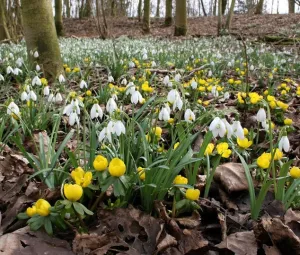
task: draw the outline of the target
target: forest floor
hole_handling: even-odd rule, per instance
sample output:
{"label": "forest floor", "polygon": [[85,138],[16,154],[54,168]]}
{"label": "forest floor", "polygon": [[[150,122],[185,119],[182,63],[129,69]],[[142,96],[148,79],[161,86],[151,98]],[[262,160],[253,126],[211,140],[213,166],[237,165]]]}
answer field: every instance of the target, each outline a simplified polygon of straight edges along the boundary
{"label": "forest floor", "polygon": [[[276,36],[293,38],[300,36],[300,14],[286,15],[274,15],[234,15],[230,32],[232,35],[241,36],[261,38],[262,39],[266,36]],[[108,23],[109,37],[114,38],[125,36],[137,38],[147,36],[143,32],[142,25],[137,18],[108,18],[107,23]],[[73,36],[78,37],[97,37],[99,36],[96,19],[64,19],[65,32],[67,37]],[[217,17],[197,17],[188,19],[188,37],[215,36],[217,35]],[[151,18],[151,37],[168,38],[173,37],[174,27],[165,27],[163,18]]]}

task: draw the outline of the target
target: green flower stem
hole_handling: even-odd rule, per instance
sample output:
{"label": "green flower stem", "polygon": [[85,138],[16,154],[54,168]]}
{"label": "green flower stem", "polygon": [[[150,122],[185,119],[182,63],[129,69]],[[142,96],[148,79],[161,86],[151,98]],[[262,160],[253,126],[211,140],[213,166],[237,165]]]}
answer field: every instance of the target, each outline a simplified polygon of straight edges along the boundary
{"label": "green flower stem", "polygon": [[96,200],[90,209],[92,212],[96,209],[97,205],[100,203],[103,198],[105,194],[105,192],[101,192],[99,196],[98,196]]}

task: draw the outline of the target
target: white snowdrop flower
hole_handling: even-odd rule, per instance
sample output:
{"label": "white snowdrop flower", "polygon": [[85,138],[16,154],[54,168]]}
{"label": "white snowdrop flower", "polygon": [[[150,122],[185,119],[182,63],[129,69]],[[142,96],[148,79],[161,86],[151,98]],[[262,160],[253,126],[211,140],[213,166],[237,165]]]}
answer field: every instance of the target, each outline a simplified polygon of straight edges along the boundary
{"label": "white snowdrop flower", "polygon": [[157,51],[154,49],[151,51],[152,55],[156,55]]}
{"label": "white snowdrop flower", "polygon": [[218,97],[219,95],[219,93],[216,87],[217,86],[213,86],[211,92],[214,97]]}
{"label": "white snowdrop flower", "polygon": [[124,63],[124,61],[122,60],[120,60],[120,64],[123,65]]}
{"label": "white snowdrop flower", "polygon": [[62,95],[59,93],[57,93],[55,97],[55,102],[58,103],[62,102],[63,100]]}
{"label": "white snowdrop flower", "polygon": [[39,72],[41,69],[39,65],[37,63],[36,67],[36,71]]}
{"label": "white snowdrop flower", "polygon": [[194,79],[191,83],[191,85],[192,89],[196,89],[197,87],[197,83]]}
{"label": "white snowdrop flower", "polygon": [[230,97],[230,93],[229,92],[225,92],[223,98],[224,100],[228,100]]}
{"label": "white snowdrop flower", "polygon": [[6,73],[9,74],[14,72],[13,68],[10,66],[8,66],[6,70]]}
{"label": "white snowdrop flower", "polygon": [[233,134],[240,139],[244,139],[245,138],[244,135],[244,131],[241,125],[240,121],[234,121],[232,125]]}
{"label": "white snowdrop flower", "polygon": [[27,97],[27,101],[31,100],[36,101],[37,99],[37,97],[34,91],[31,90],[28,95]]}
{"label": "white snowdrop flower", "polygon": [[27,100],[28,93],[27,95],[26,91],[23,91],[21,94],[21,100],[23,101]]}
{"label": "white snowdrop flower", "polygon": [[50,103],[53,102],[55,102],[55,97],[53,93],[52,92],[49,96],[47,101]]}
{"label": "white snowdrop flower", "polygon": [[34,58],[38,58],[39,56],[38,50],[37,52],[36,50],[33,54]]}
{"label": "white snowdrop flower", "polygon": [[181,76],[180,74],[176,74],[174,78],[174,79],[176,82],[180,82]]}
{"label": "white snowdrop flower", "polygon": [[126,87],[126,92],[125,93],[126,95],[131,94],[132,95],[136,88],[133,83],[134,82],[129,82],[127,86]]}
{"label": "white snowdrop flower", "polygon": [[88,88],[87,84],[83,79],[80,83],[79,87],[81,88],[79,89]]}
{"label": "white snowdrop flower", "polygon": [[141,52],[144,56],[145,53],[146,55],[148,51],[144,48],[143,48]]}
{"label": "white snowdrop flower", "polygon": [[153,68],[157,66],[156,62],[154,61],[151,62],[151,67]]}
{"label": "white snowdrop flower", "polygon": [[167,75],[166,75],[163,80],[163,84],[167,86],[170,80],[169,76]]}
{"label": "white snowdrop flower", "polygon": [[257,111],[257,115],[256,118],[257,116],[257,121],[260,122],[265,122],[267,117],[266,118],[266,113],[264,109],[265,108],[260,108],[258,112]]}
{"label": "white snowdrop flower", "polygon": [[13,75],[14,73],[17,77],[20,73],[21,75],[23,72],[21,69],[17,68],[16,67],[13,71]]}
{"label": "white snowdrop flower", "polygon": [[50,93],[50,91],[49,86],[45,86],[43,90],[44,96],[48,96]]}
{"label": "white snowdrop flower", "polygon": [[181,110],[183,105],[183,102],[181,98],[179,98],[181,97],[177,98],[173,104],[173,111],[177,110],[175,109],[178,108],[178,110]]}
{"label": "white snowdrop flower", "polygon": [[91,109],[90,113],[91,119],[98,118],[99,116],[101,120],[103,117],[103,111],[101,107],[100,108],[99,104],[94,104]]}
{"label": "white snowdrop flower", "polygon": [[148,59],[148,55],[147,54],[143,54],[142,58],[143,60],[147,60]]}
{"label": "white snowdrop flower", "polygon": [[58,79],[59,81],[59,83],[64,83],[65,81],[65,79],[63,75],[61,74],[60,74]]}
{"label": "white snowdrop flower", "polygon": [[70,102],[70,104],[66,105],[63,111],[63,114],[66,114],[67,116],[71,116],[70,115],[73,111],[73,106]]}
{"label": "white snowdrop flower", "polygon": [[14,58],[14,55],[11,53],[9,53],[9,58],[12,59]]}
{"label": "white snowdrop flower", "polygon": [[211,123],[209,127],[209,130],[212,131],[214,137],[221,136],[219,137],[224,137],[225,133],[226,133],[226,129],[225,125],[222,120],[218,117],[216,117]]}
{"label": "white snowdrop flower", "polygon": [[249,69],[251,70],[249,71],[253,71],[254,69],[254,65],[251,65]]}
{"label": "white snowdrop flower", "polygon": [[98,137],[98,141],[101,142],[107,140],[111,143],[112,143],[112,139],[110,130],[106,127],[104,128],[103,128]]}
{"label": "white snowdrop flower", "polygon": [[7,114],[10,115],[14,115],[19,116],[20,111],[18,106],[13,102],[12,102],[8,105],[7,110]]}
{"label": "white snowdrop flower", "polygon": [[108,75],[108,82],[111,82],[109,83],[114,82],[114,78],[110,75],[109,77]]}
{"label": "white snowdrop flower", "polygon": [[125,134],[126,130],[124,125],[122,121],[119,120],[115,122],[114,125],[113,132],[118,136],[122,135],[120,134]]}
{"label": "white snowdrop flower", "polygon": [[183,103],[180,96],[179,92],[175,89],[172,89],[168,94],[167,99],[172,105],[173,103],[173,110],[174,112],[177,107],[180,111],[181,110]]}
{"label": "white snowdrop flower", "polygon": [[279,142],[278,147],[280,151],[284,151],[283,150],[286,152],[288,152],[290,149],[290,144],[289,140],[287,136],[282,136]]}
{"label": "white snowdrop flower", "polygon": [[76,123],[78,126],[79,124],[79,118],[76,112],[72,112],[69,117],[69,125],[72,126]]}
{"label": "white snowdrop flower", "polygon": [[0,81],[4,81],[4,77],[0,74]]}
{"label": "white snowdrop flower", "polygon": [[108,114],[111,114],[118,108],[116,103],[114,99],[112,98],[110,98],[107,103],[106,106],[106,111],[110,113]]}
{"label": "white snowdrop flower", "polygon": [[140,92],[138,91],[134,91],[131,96],[131,103],[136,104],[139,102],[140,103],[144,102],[143,101],[143,98]]}
{"label": "white snowdrop flower", "polygon": [[159,117],[158,115],[159,120],[161,120],[168,121],[170,118],[170,110],[167,109],[167,107],[163,107],[159,113]]}
{"label": "white snowdrop flower", "polygon": [[226,125],[225,126],[227,133],[227,137],[228,139],[231,138],[232,134],[233,136],[233,131],[232,127],[225,118],[221,120],[223,121],[222,122]]}
{"label": "white snowdrop flower", "polygon": [[42,83],[39,77],[37,76],[35,76],[32,80],[32,86],[36,86],[34,85],[41,86],[42,84]]}
{"label": "white snowdrop flower", "polygon": [[227,66],[230,67],[232,67],[232,63],[230,62],[228,62]]}
{"label": "white snowdrop flower", "polygon": [[130,68],[134,68],[135,67],[135,63],[132,61],[131,60],[128,64],[129,69]]}
{"label": "white snowdrop flower", "polygon": [[24,61],[23,62],[23,58],[18,58],[16,61],[17,66],[21,67],[22,66]]}
{"label": "white snowdrop flower", "polygon": [[127,79],[125,78],[121,81],[121,85],[127,85]]}
{"label": "white snowdrop flower", "polygon": [[185,121],[190,122],[196,121],[195,120],[195,116],[194,112],[190,109],[187,109],[185,112],[184,117]]}
{"label": "white snowdrop flower", "polygon": [[209,77],[213,76],[212,75],[212,71],[210,69],[207,75]]}

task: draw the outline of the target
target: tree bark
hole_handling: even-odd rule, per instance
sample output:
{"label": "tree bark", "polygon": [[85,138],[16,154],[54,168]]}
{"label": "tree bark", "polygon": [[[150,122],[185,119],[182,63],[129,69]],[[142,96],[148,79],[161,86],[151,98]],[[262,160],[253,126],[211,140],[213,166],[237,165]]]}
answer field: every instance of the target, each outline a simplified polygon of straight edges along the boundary
{"label": "tree bark", "polygon": [[0,0],[0,41],[7,39],[10,39],[10,34],[8,30],[6,17],[5,12],[5,2],[4,0]]}
{"label": "tree bark", "polygon": [[217,14],[217,4],[218,0],[214,0],[213,11],[213,16],[216,16]]}
{"label": "tree bark", "polygon": [[92,1],[90,0],[86,0],[85,11],[85,17],[86,17],[90,18],[92,15]]}
{"label": "tree bark", "polygon": [[172,18],[172,0],[166,0],[166,8],[165,21],[165,25],[167,26],[171,26],[172,24],[173,19]]}
{"label": "tree bark", "polygon": [[218,37],[220,35],[222,27],[222,0],[219,0],[218,3],[218,32],[217,30]]}
{"label": "tree bark", "polygon": [[66,12],[66,17],[69,18],[71,17],[71,11],[70,0],[65,0]]}
{"label": "tree bark", "polygon": [[141,21],[142,11],[142,0],[139,0],[138,5],[138,20]]}
{"label": "tree bark", "polygon": [[222,15],[224,15],[226,10],[227,4],[227,0],[222,0]]}
{"label": "tree bark", "polygon": [[146,33],[150,33],[150,0],[144,0],[144,7],[143,24],[143,31]]}
{"label": "tree bark", "polygon": [[54,23],[52,7],[51,1],[47,0],[21,0],[21,7],[23,19],[24,29],[24,33],[27,47],[28,55],[32,51],[38,51],[39,54],[38,63],[43,66],[44,74],[48,79],[53,80],[59,75],[63,73],[63,69],[59,46]]}
{"label": "tree bark", "polygon": [[203,0],[201,0],[201,4],[204,16],[208,16],[207,15],[204,5]]}
{"label": "tree bark", "polygon": [[63,24],[62,11],[63,3],[62,5],[62,0],[55,0],[55,24],[57,36],[63,36]]}
{"label": "tree bark", "polygon": [[255,14],[257,15],[262,14],[263,8],[264,0],[259,0],[259,1],[256,7]]}
{"label": "tree bark", "polygon": [[293,0],[288,0],[289,2],[289,14],[291,14],[295,13],[295,1]]}
{"label": "tree bark", "polygon": [[235,3],[236,0],[232,0],[230,8],[227,19],[226,24],[226,28],[229,32],[231,25],[231,23],[234,11]]}
{"label": "tree bark", "polygon": [[160,16],[160,0],[157,0],[156,13],[155,17],[156,16],[158,19]]}
{"label": "tree bark", "polygon": [[175,21],[175,30],[174,35],[177,36],[185,36],[187,32],[187,15],[186,0],[176,0],[176,4]]}
{"label": "tree bark", "polygon": [[116,13],[115,9],[116,7],[116,5],[115,0],[111,0],[111,16],[114,17]]}

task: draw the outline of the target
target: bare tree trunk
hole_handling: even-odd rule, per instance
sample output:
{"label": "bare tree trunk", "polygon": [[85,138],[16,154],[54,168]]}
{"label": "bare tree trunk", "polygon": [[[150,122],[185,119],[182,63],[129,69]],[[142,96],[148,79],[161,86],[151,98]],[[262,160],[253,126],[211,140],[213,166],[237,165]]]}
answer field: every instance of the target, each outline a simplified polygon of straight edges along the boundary
{"label": "bare tree trunk", "polygon": [[71,11],[70,0],[65,0],[66,12],[66,17],[69,18],[71,17]]}
{"label": "bare tree trunk", "polygon": [[213,16],[216,16],[217,14],[217,4],[218,0],[214,0],[213,12]]}
{"label": "bare tree trunk", "polygon": [[260,15],[258,14],[262,14],[263,8],[264,0],[259,0],[259,1],[256,7],[255,14]]}
{"label": "bare tree trunk", "polygon": [[144,7],[143,24],[143,31],[146,33],[150,33],[150,0],[144,0]]}
{"label": "bare tree trunk", "polygon": [[219,0],[218,3],[218,33],[217,31],[218,36],[220,35],[222,27],[222,0]]}
{"label": "bare tree trunk", "polygon": [[28,53],[32,51],[38,51],[39,55],[38,61],[40,65],[42,65],[46,78],[53,80],[59,75],[63,73],[63,69],[59,46],[54,23],[52,6],[51,1],[47,0],[22,0],[21,5],[24,27],[24,31],[27,48]]}
{"label": "bare tree trunk", "polygon": [[288,0],[289,2],[289,14],[291,14],[295,13],[295,1],[293,0]]}
{"label": "bare tree trunk", "polygon": [[177,36],[185,36],[187,32],[187,15],[186,0],[176,0],[176,4],[175,21],[175,30],[174,35]]}
{"label": "bare tree trunk", "polygon": [[102,39],[106,39],[108,35],[108,28],[105,13],[104,5],[104,1],[102,0],[96,0],[96,14],[97,26],[99,34],[101,38]]}
{"label": "bare tree trunk", "polygon": [[86,0],[85,11],[85,17],[91,18],[89,17],[91,17],[93,13],[92,12],[92,1],[90,0]]}
{"label": "bare tree trunk", "polygon": [[234,11],[235,4],[236,0],[232,0],[230,8],[227,19],[226,24],[226,28],[229,32],[231,25],[231,23]]}
{"label": "bare tree trunk", "polygon": [[142,11],[142,0],[139,0],[138,5],[138,20],[141,21]]}
{"label": "bare tree trunk", "polygon": [[172,22],[172,0],[166,0],[166,7],[165,26],[171,26]]}
{"label": "bare tree trunk", "polygon": [[160,0],[157,0],[156,13],[155,17],[156,16],[158,19],[160,16]]}
{"label": "bare tree trunk", "polygon": [[203,12],[204,16],[208,16],[207,15],[204,5],[203,0],[200,0],[201,2]]}
{"label": "bare tree trunk", "polygon": [[227,4],[227,0],[222,0],[222,15],[224,15],[226,10]]}
{"label": "bare tree trunk", "polygon": [[55,22],[56,32],[58,36],[62,36],[63,34],[63,24],[62,11],[63,3],[62,5],[62,0],[55,0]]}
{"label": "bare tree trunk", "polygon": [[111,0],[111,16],[114,17],[116,13],[115,9],[116,7],[116,5],[115,0]]}
{"label": "bare tree trunk", "polygon": [[10,39],[10,34],[8,30],[6,17],[5,12],[6,7],[5,2],[4,0],[0,0],[0,41],[7,39]]}

